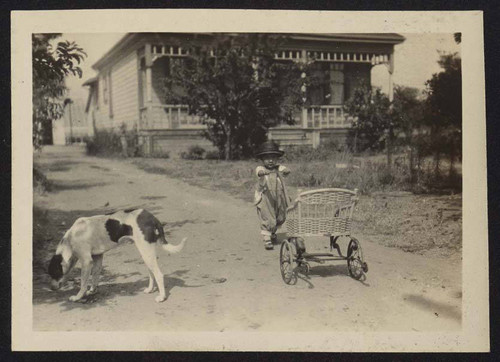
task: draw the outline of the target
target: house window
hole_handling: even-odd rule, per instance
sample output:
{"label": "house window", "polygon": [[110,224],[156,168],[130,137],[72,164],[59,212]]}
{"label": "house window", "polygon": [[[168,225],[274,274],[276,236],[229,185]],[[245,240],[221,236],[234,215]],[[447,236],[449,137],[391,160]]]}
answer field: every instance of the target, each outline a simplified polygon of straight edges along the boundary
{"label": "house window", "polygon": [[185,59],[181,58],[162,57],[155,61],[153,68],[153,86],[154,92],[158,95],[160,103],[165,104],[177,104],[181,101],[182,97],[186,96],[187,94],[185,87],[175,82],[170,82],[171,76],[175,70]]}
{"label": "house window", "polygon": [[344,70],[343,64],[339,64],[331,63],[330,66],[330,72],[329,76],[330,82],[330,93],[329,100],[328,104],[333,105],[342,105],[344,102]]}
{"label": "house window", "polygon": [[331,93],[330,84],[330,71],[327,63],[316,63],[310,73],[314,81],[314,85],[310,87],[309,91],[309,95],[311,104],[316,105],[321,105],[330,104]]}
{"label": "house window", "polygon": [[353,96],[356,89],[358,88],[369,87],[371,83],[370,74],[371,64],[363,64],[361,63],[357,64],[353,63],[345,64],[345,99],[347,100]]}
{"label": "house window", "polygon": [[103,102],[106,106],[108,103],[108,74],[106,73],[103,77]]}
{"label": "house window", "polygon": [[108,105],[109,111],[109,117],[113,117],[112,97],[111,86],[111,71],[109,71],[104,74],[103,79],[103,101],[104,105]]}

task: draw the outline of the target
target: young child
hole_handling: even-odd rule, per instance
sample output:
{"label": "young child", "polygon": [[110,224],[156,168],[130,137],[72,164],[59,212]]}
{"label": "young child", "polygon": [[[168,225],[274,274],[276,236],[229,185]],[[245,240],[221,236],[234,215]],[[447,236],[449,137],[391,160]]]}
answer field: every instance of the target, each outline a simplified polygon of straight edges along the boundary
{"label": "young child", "polygon": [[261,233],[265,245],[265,249],[270,250],[274,248],[273,243],[276,239],[276,234],[277,228],[285,222],[286,218],[287,208],[290,202],[286,191],[286,187],[282,176],[286,176],[290,173],[289,169],[284,166],[279,164],[278,160],[284,153],[275,142],[267,142],[262,145],[260,151],[255,155],[262,160],[263,166],[256,167],[256,173],[259,179],[256,187],[254,204],[257,208],[257,213],[261,222]]}

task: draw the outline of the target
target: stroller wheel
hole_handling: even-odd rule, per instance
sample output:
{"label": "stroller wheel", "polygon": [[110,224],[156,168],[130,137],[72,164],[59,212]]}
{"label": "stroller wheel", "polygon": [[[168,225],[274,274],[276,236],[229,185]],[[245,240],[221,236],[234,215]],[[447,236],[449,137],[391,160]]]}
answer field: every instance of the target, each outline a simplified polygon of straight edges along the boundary
{"label": "stroller wheel", "polygon": [[304,261],[305,262],[300,262],[299,266],[303,274],[308,274],[310,271],[310,267],[309,263],[308,263]]}
{"label": "stroller wheel", "polygon": [[296,254],[294,244],[289,242],[288,240],[284,240],[281,245],[280,252],[280,268],[283,281],[287,284],[294,285],[297,281],[296,271],[297,263]]}
{"label": "stroller wheel", "polygon": [[352,278],[359,280],[363,277],[365,272],[365,267],[367,271],[367,265],[362,259],[360,251],[360,247],[356,239],[351,239],[348,247],[348,251],[347,264],[349,273]]}

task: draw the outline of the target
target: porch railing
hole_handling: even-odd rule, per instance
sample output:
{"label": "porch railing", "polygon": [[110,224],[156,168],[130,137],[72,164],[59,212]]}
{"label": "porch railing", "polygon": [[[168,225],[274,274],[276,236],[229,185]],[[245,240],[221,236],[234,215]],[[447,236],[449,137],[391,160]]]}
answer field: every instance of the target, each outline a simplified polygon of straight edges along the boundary
{"label": "porch railing", "polygon": [[354,118],[345,113],[342,105],[320,105],[316,106],[311,106],[307,109],[306,116],[306,120],[307,128],[347,128],[352,126],[353,119]]}
{"label": "porch railing", "polygon": [[[151,105],[147,107],[140,108],[140,119],[141,129],[149,130],[156,129],[179,129],[204,128],[201,117],[189,114],[187,105]],[[307,118],[304,124],[297,114],[295,127],[300,128],[305,125],[309,128],[348,128],[352,126],[353,118],[345,113],[341,105],[319,105],[308,107],[301,116]]]}
{"label": "porch railing", "polygon": [[140,117],[141,129],[178,129],[201,128],[205,127],[202,122],[199,116],[189,114],[187,105],[152,105],[144,107],[140,108]]}

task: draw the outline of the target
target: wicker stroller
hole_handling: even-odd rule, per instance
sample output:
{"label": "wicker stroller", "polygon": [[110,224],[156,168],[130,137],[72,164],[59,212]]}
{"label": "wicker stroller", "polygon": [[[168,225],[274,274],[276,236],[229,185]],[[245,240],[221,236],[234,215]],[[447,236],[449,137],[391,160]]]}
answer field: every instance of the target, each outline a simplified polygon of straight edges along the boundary
{"label": "wicker stroller", "polygon": [[[280,266],[282,278],[286,284],[295,284],[297,280],[297,273],[298,267],[308,274],[310,267],[308,261],[322,263],[326,261],[341,260],[346,260],[350,276],[357,280],[361,279],[368,270],[359,241],[350,235],[352,215],[358,199],[357,194],[357,188],[353,191],[347,189],[329,188],[302,192],[288,210],[287,223],[288,238],[282,242],[280,252]],[[328,236],[330,240],[330,253],[306,253],[304,236]],[[343,255],[337,242],[340,237],[346,237],[350,238],[347,249],[347,255]]]}

